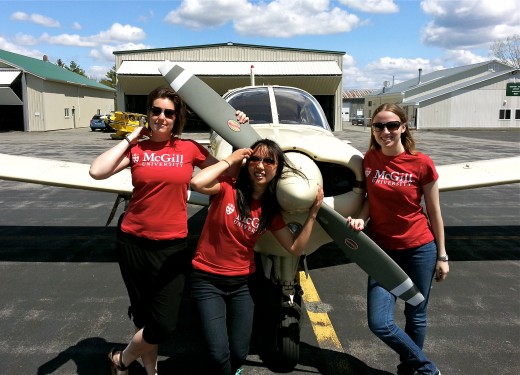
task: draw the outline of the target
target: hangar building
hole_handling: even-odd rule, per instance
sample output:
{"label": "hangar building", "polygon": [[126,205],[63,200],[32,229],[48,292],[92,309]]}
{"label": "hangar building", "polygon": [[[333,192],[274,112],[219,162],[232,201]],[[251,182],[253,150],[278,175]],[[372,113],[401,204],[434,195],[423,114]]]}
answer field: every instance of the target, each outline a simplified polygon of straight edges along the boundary
{"label": "hangar building", "polygon": [[410,127],[418,129],[442,129],[465,128],[477,129],[496,128],[520,128],[520,69],[511,67],[495,60],[485,62],[441,70],[423,75],[419,68],[417,78],[402,82],[390,87],[386,87],[365,96],[364,113],[365,117],[371,117],[374,110],[382,103],[395,103],[403,107],[407,113]]}
{"label": "hangar building", "polygon": [[229,43],[204,45],[114,52],[117,81],[117,109],[131,112],[146,113],[146,95],[155,88],[167,84],[157,69],[166,60],[177,63],[197,76],[221,95],[234,88],[251,85],[253,76],[254,85],[284,85],[298,87],[312,94],[320,103],[333,130],[341,130],[342,86],[343,52],[300,49]]}
{"label": "hangar building", "polygon": [[75,73],[49,62],[45,56],[41,60],[9,52],[4,50],[0,50],[0,131],[42,131],[88,127],[93,115],[107,113],[114,109],[114,89]]}

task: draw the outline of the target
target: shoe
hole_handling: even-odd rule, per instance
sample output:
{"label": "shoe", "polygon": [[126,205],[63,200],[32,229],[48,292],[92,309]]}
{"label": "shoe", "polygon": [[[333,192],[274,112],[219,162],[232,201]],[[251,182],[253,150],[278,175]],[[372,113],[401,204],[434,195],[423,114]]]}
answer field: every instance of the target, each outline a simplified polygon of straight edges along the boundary
{"label": "shoe", "polygon": [[[114,375],[118,375],[118,371],[124,371],[128,370],[128,367],[124,365],[122,357],[122,351],[115,349],[117,348],[112,348],[108,354],[108,359],[110,363],[111,367],[111,374]],[[115,354],[119,354],[119,359],[117,363],[114,360],[114,355],[117,355]]]}
{"label": "shoe", "polygon": [[236,371],[235,375],[240,375],[242,373],[243,369],[241,368],[240,368]]}

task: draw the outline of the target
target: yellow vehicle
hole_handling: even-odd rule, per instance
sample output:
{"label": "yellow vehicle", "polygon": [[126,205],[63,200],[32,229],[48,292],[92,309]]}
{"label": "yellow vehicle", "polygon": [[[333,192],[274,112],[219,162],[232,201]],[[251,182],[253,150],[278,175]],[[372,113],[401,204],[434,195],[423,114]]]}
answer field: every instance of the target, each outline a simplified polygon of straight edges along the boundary
{"label": "yellow vehicle", "polygon": [[116,139],[122,139],[126,134],[130,133],[137,127],[141,125],[142,126],[148,127],[147,116],[143,114],[137,113],[126,112],[116,111],[113,116],[110,122],[110,126],[117,132],[111,135],[111,138]]}

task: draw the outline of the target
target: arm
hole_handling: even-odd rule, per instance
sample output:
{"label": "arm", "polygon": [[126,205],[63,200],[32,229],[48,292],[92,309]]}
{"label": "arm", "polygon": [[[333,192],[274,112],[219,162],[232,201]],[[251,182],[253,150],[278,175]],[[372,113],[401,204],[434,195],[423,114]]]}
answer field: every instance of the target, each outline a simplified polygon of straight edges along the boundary
{"label": "arm", "polygon": [[130,162],[129,158],[126,157],[126,153],[129,146],[137,143],[143,129],[143,127],[139,126],[131,133],[125,136],[125,139],[122,140],[117,144],[97,157],[92,163],[90,167],[89,173],[91,177],[97,180],[105,179],[115,174],[129,166]]}
{"label": "arm", "polygon": [[[444,226],[440,208],[439,191],[437,180],[423,186],[423,188],[425,203],[427,213],[435,240],[437,245],[437,256],[442,256],[447,255],[445,247]],[[449,271],[449,265],[447,261],[443,261],[437,260],[436,267],[436,281],[442,281],[446,278]]]}
{"label": "arm", "polygon": [[299,234],[295,238],[294,236],[287,226],[279,230],[272,232],[274,236],[283,247],[294,256],[301,256],[303,253],[311,235],[313,226],[316,220],[317,213],[319,210],[323,201],[323,188],[319,186],[316,199],[310,209],[309,214]]}
{"label": "arm", "polygon": [[191,180],[191,187],[193,190],[203,194],[212,195],[218,193],[220,189],[220,184],[217,178],[224,173],[230,168],[235,168],[236,165],[241,165],[244,158],[249,158],[253,150],[246,148],[237,150],[232,154],[226,158],[214,164],[208,166],[197,173]]}
{"label": "arm", "polygon": [[347,219],[347,221],[350,225],[352,229],[356,231],[360,231],[364,229],[366,223],[369,219],[370,218],[369,213],[369,203],[368,198],[365,198],[361,209],[358,215],[358,218],[353,218],[349,216]]}
{"label": "arm", "polygon": [[[214,157],[215,156],[209,155],[208,156],[204,162],[199,166],[200,169],[204,169],[210,166],[219,162],[219,160]],[[236,113],[237,119],[240,123],[244,123],[249,121],[249,119],[246,115],[246,114],[241,111],[237,110]],[[240,165],[238,165],[238,168],[233,168],[232,167],[230,171],[228,171],[229,175],[234,175],[235,173],[237,174],[240,169]]]}

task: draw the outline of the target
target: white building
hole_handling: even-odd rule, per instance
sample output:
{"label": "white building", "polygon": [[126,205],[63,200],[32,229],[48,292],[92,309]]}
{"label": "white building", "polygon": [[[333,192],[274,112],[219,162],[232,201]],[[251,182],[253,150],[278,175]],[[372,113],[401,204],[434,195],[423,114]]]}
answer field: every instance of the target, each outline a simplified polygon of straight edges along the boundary
{"label": "white building", "polygon": [[520,70],[494,60],[486,62],[442,70],[425,74],[419,69],[417,78],[396,84],[391,87],[386,87],[365,96],[364,112],[367,117],[371,117],[374,110],[382,103],[391,103],[398,104],[404,108],[409,119],[410,126],[419,129],[470,128],[520,128],[520,92],[515,90],[516,95],[509,95],[511,90],[507,90],[508,85],[520,86]]}

